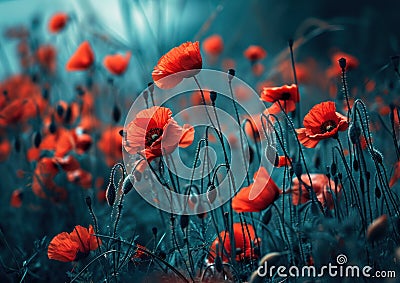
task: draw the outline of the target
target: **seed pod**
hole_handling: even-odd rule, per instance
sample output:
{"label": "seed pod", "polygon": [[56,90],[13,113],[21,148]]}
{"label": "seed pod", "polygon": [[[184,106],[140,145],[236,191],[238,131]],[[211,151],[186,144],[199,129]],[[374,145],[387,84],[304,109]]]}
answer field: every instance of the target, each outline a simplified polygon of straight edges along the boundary
{"label": "seed pod", "polygon": [[210,91],[210,99],[213,104],[213,106],[215,102],[217,97],[217,92],[213,91]]}
{"label": "seed pod", "polygon": [[338,60],[340,68],[344,71],[344,70],[346,67],[346,59],[342,57],[343,58],[341,58]]}
{"label": "seed pod", "polygon": [[62,117],[64,113],[64,109],[61,104],[58,104],[56,108],[56,112],[59,117]]}
{"label": "seed pod", "polygon": [[361,136],[361,131],[360,127],[356,124],[355,125],[354,123],[350,125],[349,130],[349,137],[352,143],[352,144],[356,144],[359,140],[360,134]]}
{"label": "seed pod", "polygon": [[229,69],[228,72],[228,77],[229,81],[231,81],[235,75],[235,70],[233,69]]}

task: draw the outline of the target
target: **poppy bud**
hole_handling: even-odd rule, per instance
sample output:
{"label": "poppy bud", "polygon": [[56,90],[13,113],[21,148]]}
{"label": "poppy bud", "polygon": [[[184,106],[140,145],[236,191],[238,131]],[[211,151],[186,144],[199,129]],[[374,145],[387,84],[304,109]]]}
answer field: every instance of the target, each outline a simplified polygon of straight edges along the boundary
{"label": "poppy bud", "polygon": [[56,132],[57,128],[57,127],[53,119],[52,120],[49,126],[49,131],[52,135],[53,134]]}
{"label": "poppy bud", "polygon": [[277,166],[279,161],[279,157],[277,152],[275,148],[272,145],[268,145],[265,151],[265,154],[268,161],[275,166]]}
{"label": "poppy bud", "polygon": [[217,191],[215,185],[211,184],[208,188],[207,193],[207,198],[210,203],[213,203],[215,200],[217,196]]}
{"label": "poppy bud", "polygon": [[16,136],[14,143],[14,147],[16,152],[20,152],[21,146],[21,142],[19,136]]}
{"label": "poppy bud", "polygon": [[346,59],[342,57],[343,58],[341,58],[338,60],[340,68],[341,68],[343,72],[346,67]]}
{"label": "poppy bud", "polygon": [[218,272],[222,272],[223,268],[223,265],[221,257],[217,254],[214,260],[214,264],[217,271]]}
{"label": "poppy bud", "polygon": [[187,215],[182,215],[180,218],[180,225],[182,230],[184,230],[187,226],[188,228],[189,222],[189,216]]}
{"label": "poppy bud", "polygon": [[228,72],[228,77],[229,81],[231,81],[235,75],[235,70],[233,69],[229,69]]}
{"label": "poppy bud", "polygon": [[58,104],[56,108],[57,115],[60,117],[62,117],[64,113],[64,107],[63,109],[62,105]]}
{"label": "poppy bud", "polygon": [[157,227],[153,227],[152,230],[152,234],[153,232],[154,237],[157,237],[158,230]]}
{"label": "poppy bud", "polygon": [[349,137],[352,143],[355,144],[359,141],[359,138],[361,134],[361,130],[359,126],[355,124],[351,124],[349,128]]}
{"label": "poppy bud", "polygon": [[333,176],[335,176],[337,172],[337,166],[335,162],[332,162],[330,170],[331,170],[332,177]]}
{"label": "poppy bud", "polygon": [[72,118],[72,108],[69,104],[68,107],[67,107],[64,119],[65,124],[66,123],[70,123]]}
{"label": "poppy bud", "polygon": [[121,137],[124,137],[124,130],[122,129],[118,132]]}
{"label": "poppy bud", "polygon": [[381,198],[382,194],[380,189],[377,185],[375,188],[375,195],[379,200]]}
{"label": "poppy bud", "polygon": [[133,187],[134,181],[134,180],[133,176],[129,175],[124,179],[124,181],[122,186],[122,190],[124,194],[126,194],[130,192]]}
{"label": "poppy bud", "polygon": [[116,198],[116,191],[115,187],[113,183],[110,183],[107,188],[106,191],[106,199],[109,206],[113,206],[114,203]]}
{"label": "poppy bud", "polygon": [[294,171],[294,173],[296,176],[297,177],[300,179],[303,172],[302,168],[302,164],[300,162],[296,162],[293,167]]}
{"label": "poppy bud", "polygon": [[381,154],[378,150],[377,151],[374,147],[371,153],[373,158],[373,159],[377,161],[378,163],[382,164],[383,162],[383,157],[382,152]]}
{"label": "poppy bud", "polygon": [[217,97],[217,92],[213,91],[210,91],[210,98],[213,105],[215,104],[215,101]]}
{"label": "poppy bud", "polygon": [[341,180],[342,180],[342,173],[339,172],[338,175],[338,179]]}
{"label": "poppy bud", "polygon": [[33,143],[36,148],[38,148],[39,147],[42,140],[41,133],[38,131],[34,133],[33,138]]}
{"label": "poppy bud", "polygon": [[42,96],[44,100],[48,100],[49,96],[49,90],[46,86],[45,88],[43,88],[42,92]]}
{"label": "poppy bud", "polygon": [[117,105],[114,105],[113,111],[112,114],[113,120],[116,124],[120,119],[121,115],[121,111]]}
{"label": "poppy bud", "polygon": [[385,236],[387,229],[387,215],[384,214],[373,221],[369,226],[367,230],[367,239],[370,241],[375,241]]}
{"label": "poppy bud", "polygon": [[353,169],[357,172],[359,168],[359,163],[357,159],[354,159],[353,162]]}
{"label": "poppy bud", "polygon": [[268,224],[270,221],[272,217],[272,213],[271,209],[269,209],[265,211],[262,216],[262,223],[266,225],[268,225]]}
{"label": "poppy bud", "polygon": [[86,204],[90,209],[92,205],[92,201],[90,196],[86,196],[85,200]]}

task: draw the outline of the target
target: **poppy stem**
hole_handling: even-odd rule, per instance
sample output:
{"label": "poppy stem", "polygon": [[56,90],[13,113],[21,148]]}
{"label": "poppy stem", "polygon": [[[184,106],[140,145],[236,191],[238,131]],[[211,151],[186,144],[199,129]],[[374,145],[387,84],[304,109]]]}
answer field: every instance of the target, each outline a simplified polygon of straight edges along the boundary
{"label": "poppy stem", "polygon": [[[294,82],[297,87],[297,96],[299,97],[298,81],[297,76],[295,64],[293,48],[293,43],[294,43],[293,39],[290,39],[288,43],[289,43],[290,54],[291,58],[291,63],[293,74]],[[300,111],[300,100],[299,98],[298,104],[296,108],[296,113],[298,126],[300,129],[301,125],[301,121],[300,116],[301,118]]]}

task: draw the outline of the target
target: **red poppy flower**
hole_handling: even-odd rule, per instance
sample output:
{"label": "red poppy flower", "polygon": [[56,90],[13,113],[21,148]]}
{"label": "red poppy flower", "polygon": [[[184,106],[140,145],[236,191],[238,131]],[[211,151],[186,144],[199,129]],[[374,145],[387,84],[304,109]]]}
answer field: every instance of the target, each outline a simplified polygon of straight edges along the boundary
{"label": "red poppy flower", "polygon": [[58,166],[53,158],[46,157],[39,160],[34,171],[32,182],[32,186],[31,186],[33,193],[39,197],[44,199],[48,198],[54,201],[61,201],[66,199],[67,193],[65,189],[58,187],[54,180],[55,176],[58,174],[59,170]]}
{"label": "red poppy flower", "polygon": [[[334,209],[334,202],[332,194],[340,194],[341,188],[339,184],[335,192],[335,185],[334,181],[329,179],[326,175],[322,174],[310,174],[311,179],[312,183],[312,188],[316,195],[318,200],[324,207],[328,207],[330,209]],[[296,177],[293,180],[291,191],[292,195],[292,201],[294,205],[304,204],[311,199],[310,193],[304,185],[310,186],[310,182],[307,173],[300,176],[302,181],[301,188],[301,198],[300,195],[300,188],[299,181]]]}
{"label": "red poppy flower", "polygon": [[102,134],[97,144],[98,148],[103,152],[107,165],[111,166],[122,159],[122,138],[119,132],[122,129],[118,127],[110,127],[103,131],[102,130]]}
{"label": "red poppy flower", "polygon": [[260,47],[262,46],[251,45],[244,51],[244,55],[249,61],[254,62],[264,59],[266,57],[267,53],[264,48]]}
{"label": "red poppy flower", "polygon": [[2,162],[8,159],[8,157],[11,151],[11,143],[6,139],[4,138],[0,140],[0,162]]}
{"label": "red poppy flower", "polygon": [[69,262],[76,261],[89,255],[90,251],[95,250],[101,245],[101,241],[98,237],[94,236],[94,230],[91,224],[88,229],[79,225],[74,227],[74,229],[71,233],[63,232],[55,236],[51,241],[48,247],[48,258],[64,262]]}
{"label": "red poppy flower", "polygon": [[265,209],[270,205],[278,198],[281,193],[281,191],[272,179],[264,167],[260,167],[258,171],[254,175],[253,179],[253,183],[247,187],[241,189],[237,195],[232,199],[232,208],[237,212],[259,212]]}
{"label": "red poppy flower", "polygon": [[344,58],[346,59],[346,68],[344,68],[348,71],[356,68],[359,66],[359,62],[357,58],[349,54],[342,52],[337,52],[332,55],[331,59],[332,65],[327,69],[326,74],[328,78],[336,77],[340,75],[341,73],[341,68],[338,63],[339,59]]}
{"label": "red poppy flower", "polygon": [[[286,85],[279,87],[264,87],[262,93],[261,91],[260,99],[264,101],[273,103],[279,101],[291,101],[295,103],[299,102],[300,98],[299,97],[298,89],[297,85],[293,84],[291,85]],[[282,106],[284,105],[283,103]]]}
{"label": "red poppy flower", "polygon": [[88,41],[84,41],[77,49],[73,55],[70,58],[66,65],[66,70],[69,71],[81,71],[89,69],[93,64],[95,59],[93,51]]}
{"label": "red poppy flower", "polygon": [[223,51],[224,47],[224,43],[222,38],[220,35],[214,34],[205,39],[202,44],[203,50],[204,50],[206,54],[213,56],[217,56]]}
{"label": "red poppy flower", "polygon": [[36,56],[37,60],[41,67],[45,69],[46,71],[50,73],[54,73],[56,69],[56,57],[57,53],[54,47],[50,45],[41,45],[36,52]]}
{"label": "red poppy flower", "polygon": [[264,112],[264,114],[277,114],[281,112],[283,108],[286,113],[288,113],[294,111],[296,108],[296,103],[290,100],[284,101],[285,100],[280,100],[276,102],[275,102],[269,107]]}
{"label": "red poppy flower", "polygon": [[131,53],[127,52],[125,56],[121,55],[122,54],[110,55],[104,57],[103,63],[104,67],[112,74],[117,75],[122,75],[126,70],[129,64],[129,62],[131,57]]}
{"label": "red poppy flower", "polygon": [[[260,243],[260,239],[255,237],[255,231],[252,225],[248,224],[234,223],[233,228],[235,242],[236,252],[236,260],[239,261],[245,259],[253,258],[254,259],[258,257],[258,253],[254,251],[254,247],[258,247]],[[213,242],[210,248],[208,259],[209,263],[213,263],[215,258],[217,254],[221,257],[223,262],[228,262],[231,254],[231,245],[229,233],[230,232],[224,231],[220,233],[219,237],[217,236]],[[220,238],[223,241],[220,244]],[[216,249],[218,244],[218,250]]]}
{"label": "red poppy flower", "polygon": [[67,172],[67,178],[69,182],[74,183],[85,189],[91,188],[92,184],[92,175],[88,172],[81,169],[77,169],[77,170]]}
{"label": "red poppy flower", "polygon": [[394,167],[394,171],[389,183],[389,187],[393,187],[395,184],[400,178],[400,161],[399,161],[395,163]]}
{"label": "red poppy flower", "polygon": [[298,136],[300,142],[306,147],[310,148],[314,148],[321,140],[336,136],[338,133],[338,131],[345,131],[348,127],[348,122],[346,117],[336,111],[336,107],[334,102],[322,102],[322,103],[315,105],[308,113],[304,118],[303,123],[305,128],[296,129]]}
{"label": "red poppy flower", "polygon": [[[202,67],[202,59],[199,48],[199,42],[186,42],[177,47],[172,49],[160,58],[152,73],[152,76],[155,83],[159,88],[167,89],[175,87],[179,83],[184,79],[195,75],[199,72]],[[161,80],[170,75],[178,73],[183,71],[191,71],[181,75],[176,75],[171,77],[167,79]]]}
{"label": "red poppy flower", "polygon": [[48,28],[51,33],[57,33],[61,31],[66,25],[68,21],[69,17],[66,13],[60,12],[58,12],[51,17],[48,24]]}
{"label": "red poppy flower", "polygon": [[164,107],[155,106],[141,111],[137,114],[135,119],[128,124],[126,131],[126,138],[123,142],[124,147],[127,152],[131,154],[142,153],[150,163],[154,158],[159,157],[164,154],[170,154],[175,150],[177,146],[185,148],[189,146],[193,141],[194,137],[194,128],[187,124],[182,127],[178,125],[176,121],[172,117],[172,113],[170,109]]}
{"label": "red poppy flower", "polygon": [[18,208],[22,206],[22,191],[21,189],[17,189],[15,190],[14,190],[11,196],[10,205],[13,207]]}

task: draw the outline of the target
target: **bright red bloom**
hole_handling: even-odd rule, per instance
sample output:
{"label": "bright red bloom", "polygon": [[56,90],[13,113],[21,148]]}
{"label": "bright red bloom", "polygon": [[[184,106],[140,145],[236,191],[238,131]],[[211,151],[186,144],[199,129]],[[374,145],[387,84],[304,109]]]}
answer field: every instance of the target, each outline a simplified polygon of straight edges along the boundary
{"label": "bright red bloom", "polygon": [[51,33],[57,33],[61,31],[66,25],[69,19],[69,17],[66,13],[60,12],[58,12],[51,17],[48,24],[48,28]]}
{"label": "bright red bloom", "polygon": [[122,54],[108,55],[104,57],[103,64],[104,66],[111,74],[116,75],[122,75],[126,70],[129,64],[130,59],[131,57],[131,53],[127,52],[125,56],[121,55]]}
{"label": "bright red bloom", "polygon": [[10,205],[13,207],[18,208],[22,206],[22,191],[21,189],[17,189],[15,190],[14,190],[11,196]]}
{"label": "bright red bloom", "polygon": [[328,68],[326,72],[327,77],[332,78],[332,77],[336,77],[340,75],[342,70],[338,63],[339,59],[344,58],[346,59],[346,66],[345,70],[351,70],[356,68],[359,66],[359,62],[357,58],[349,54],[342,52],[337,52],[332,55],[331,59],[332,63],[331,67]]}
{"label": "bright red bloom", "polygon": [[91,188],[92,184],[92,175],[88,172],[81,169],[77,169],[77,170],[67,172],[67,178],[69,182],[74,183],[86,189]]}
{"label": "bright red bloom", "polygon": [[237,212],[259,212],[265,209],[270,205],[278,198],[281,193],[281,191],[272,179],[269,174],[264,167],[260,167],[258,171],[255,173],[253,178],[254,182],[247,187],[242,188],[236,196],[232,200],[232,208]]}
{"label": "bright red bloom", "polygon": [[51,45],[41,45],[36,52],[36,56],[37,60],[41,67],[45,69],[46,71],[50,73],[54,73],[56,69],[56,57],[57,53],[55,48]]}
{"label": "bright red bloom", "polygon": [[285,100],[280,100],[276,102],[274,102],[265,112],[264,110],[264,114],[277,114],[281,112],[283,108],[286,113],[288,113],[294,111],[296,108],[296,103],[291,100],[283,101]]}
{"label": "bright red bloom", "polygon": [[62,188],[57,186],[54,180],[55,176],[58,174],[59,170],[58,166],[54,159],[47,157],[45,157],[39,160],[34,171],[32,183],[31,187],[34,194],[41,198],[48,198],[54,201],[61,201],[66,199],[67,195],[66,190]]}
{"label": "bright red bloom", "polygon": [[64,262],[69,262],[76,261],[89,255],[90,251],[95,250],[101,245],[101,241],[98,237],[94,236],[94,230],[91,224],[88,229],[79,225],[74,227],[74,229],[71,233],[63,232],[55,236],[51,241],[48,247],[48,258]]}
{"label": "bright red bloom", "polygon": [[88,41],[84,41],[77,49],[73,55],[70,58],[66,65],[66,70],[69,71],[81,71],[89,69],[93,64],[95,59],[93,51]]}
{"label": "bright red bloom", "polygon": [[11,151],[11,144],[7,139],[3,138],[0,141],[0,162],[2,162],[8,159],[8,157]]}
{"label": "bright red bloom", "polygon": [[[251,258],[256,259],[258,256],[258,252],[255,252],[254,247],[258,247],[260,243],[260,239],[255,237],[255,231],[252,225],[248,224],[244,224],[238,223],[233,223],[233,229],[236,249],[241,249],[236,255],[236,260],[238,261]],[[221,257],[223,262],[228,262],[231,254],[231,244],[230,239],[229,232],[223,230],[215,239],[211,245],[208,260],[212,264],[217,254]],[[223,241],[220,244],[220,238]],[[218,250],[216,249],[218,244]]]}
{"label": "bright red bloom", "polygon": [[[293,84],[291,85],[286,85],[279,87],[264,87],[262,93],[261,91],[260,99],[264,101],[273,103],[279,101],[291,101],[295,103],[299,102],[300,99],[297,85]],[[285,104],[282,104],[282,108],[283,106]]]}
{"label": "bright red bloom", "polygon": [[305,128],[296,129],[298,136],[300,142],[306,147],[310,148],[314,148],[321,140],[329,138],[334,137],[338,134],[338,131],[345,131],[348,127],[348,122],[346,117],[336,111],[336,107],[334,102],[331,102],[323,102],[314,106],[308,113],[304,118],[303,123]]}
{"label": "bright red bloom", "polygon": [[264,48],[260,47],[262,46],[251,45],[244,51],[244,55],[246,58],[252,62],[256,62],[256,61],[264,59],[266,57],[267,53]]}
{"label": "bright red bloom", "polygon": [[[173,88],[184,79],[195,75],[200,72],[200,70],[202,67],[202,59],[199,48],[199,42],[186,42],[177,47],[172,49],[160,58],[152,73],[152,76],[155,83],[159,88],[166,89]],[[181,75],[176,75],[167,79],[161,80],[170,75],[178,73],[184,71],[191,71]]]}
{"label": "bright red bloom", "polygon": [[124,147],[127,152],[131,154],[135,154],[139,152],[150,162],[155,158],[163,155],[172,153],[176,148],[177,146],[185,148],[189,146],[193,142],[194,136],[194,128],[186,123],[183,127],[178,125],[176,121],[172,117],[172,113],[170,109],[164,107],[155,106],[141,111],[137,114],[135,119],[128,124],[126,131],[126,138],[123,142]]}
{"label": "bright red bloom", "polygon": [[[334,209],[334,200],[332,194],[340,195],[341,187],[339,184],[335,192],[335,184],[333,180],[328,178],[325,174],[310,174],[311,179],[312,183],[312,188],[316,195],[318,200],[324,207],[328,207],[330,209]],[[310,181],[307,174],[300,175],[302,180],[301,189],[301,198],[300,195],[300,190],[299,181],[296,177],[293,180],[291,191],[292,195],[292,201],[294,205],[304,204],[311,199],[310,193],[305,186],[310,186]]]}
{"label": "bright red bloom", "polygon": [[224,43],[222,38],[220,35],[214,34],[205,39],[202,44],[203,50],[204,50],[206,54],[213,56],[217,56],[223,51],[224,47]]}
{"label": "bright red bloom", "polygon": [[102,130],[102,134],[97,144],[98,148],[102,151],[105,157],[106,162],[108,166],[111,166],[122,159],[122,138],[119,132],[122,129],[118,127],[110,127],[103,131]]}
{"label": "bright red bloom", "polygon": [[394,171],[389,183],[389,187],[393,187],[395,184],[400,178],[400,161],[399,161],[395,163],[394,167]]}

